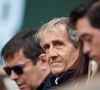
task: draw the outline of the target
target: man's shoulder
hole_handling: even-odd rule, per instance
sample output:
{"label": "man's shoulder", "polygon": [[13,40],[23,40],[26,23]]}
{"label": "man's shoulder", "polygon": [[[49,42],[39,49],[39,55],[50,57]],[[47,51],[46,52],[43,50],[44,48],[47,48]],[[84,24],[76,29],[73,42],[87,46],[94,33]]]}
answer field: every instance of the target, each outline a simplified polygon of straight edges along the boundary
{"label": "man's shoulder", "polygon": [[52,78],[52,74],[51,73],[49,74],[48,75],[43,82],[38,89],[39,90],[48,90],[52,87],[51,78]]}

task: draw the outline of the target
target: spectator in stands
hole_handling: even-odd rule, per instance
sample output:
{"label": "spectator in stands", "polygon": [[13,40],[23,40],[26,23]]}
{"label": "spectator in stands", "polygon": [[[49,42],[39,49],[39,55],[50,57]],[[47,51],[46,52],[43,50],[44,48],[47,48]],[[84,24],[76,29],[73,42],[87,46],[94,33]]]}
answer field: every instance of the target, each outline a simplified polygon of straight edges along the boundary
{"label": "spectator in stands", "polygon": [[49,68],[46,57],[45,56],[45,52],[41,47],[39,41],[35,40],[34,35],[34,31],[32,30],[24,30],[19,32],[10,40],[8,42],[4,47],[2,50],[1,55],[4,59],[6,66],[4,68],[5,71],[10,78],[16,82],[20,89],[21,90],[42,90],[42,89],[44,82],[50,71]]}
{"label": "spectator in stands", "polygon": [[39,39],[42,47],[43,47],[46,52],[47,60],[48,58],[48,63],[50,67],[51,73],[54,75],[51,78],[51,87],[60,85],[65,82],[69,83],[70,82],[78,78],[80,78],[87,74],[88,70],[88,64],[89,60],[86,60],[82,53],[81,49],[82,47],[81,42],[80,42],[76,31],[74,29],[74,32],[70,26],[69,27],[69,22],[70,22],[69,18],[62,17],[60,18],[56,18],[43,25],[42,26],[39,31],[36,35],[37,39]]}
{"label": "spectator in stands", "polygon": [[89,3],[87,0],[87,4],[84,3],[80,5],[73,9],[71,13],[70,14],[71,21],[73,28],[77,29],[78,31],[79,36],[80,38],[83,42],[83,51],[85,54],[89,54],[87,55],[92,59],[96,60],[96,61],[100,66],[100,39],[99,41],[100,33],[100,0],[89,0]]}

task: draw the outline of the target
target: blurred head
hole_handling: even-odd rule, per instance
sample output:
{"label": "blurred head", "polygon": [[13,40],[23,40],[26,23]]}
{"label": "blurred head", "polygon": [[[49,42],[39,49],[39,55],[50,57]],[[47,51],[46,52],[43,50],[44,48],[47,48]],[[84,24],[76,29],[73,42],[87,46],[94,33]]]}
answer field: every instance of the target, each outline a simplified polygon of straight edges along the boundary
{"label": "blurred head", "polygon": [[79,6],[72,11],[70,15],[71,20],[74,27],[77,28],[79,35],[80,38],[83,42],[83,51],[84,53],[89,55],[89,57],[95,60],[100,64],[100,42],[99,38],[100,34],[100,0],[90,0],[90,3],[89,1],[86,5],[84,4]]}
{"label": "blurred head", "polygon": [[68,70],[71,69],[75,62],[77,62],[79,55],[79,43],[77,33],[74,29],[73,32],[71,29],[73,28],[69,27],[69,19],[64,17],[60,17],[62,18],[56,18],[43,25],[40,29],[40,30],[37,34],[37,38],[39,38],[42,46],[46,52],[46,54],[50,68],[50,69],[52,73],[53,74],[57,76],[61,75],[62,74]]}
{"label": "blurred head", "polygon": [[34,35],[34,31],[30,30],[25,30],[20,32],[19,32],[6,44],[2,50],[2,56],[4,59],[6,66],[5,68],[4,66],[4,69],[8,75],[11,79],[16,81],[17,84],[21,90],[35,90],[43,81],[48,74],[49,72],[48,64],[45,56],[45,51],[41,48],[40,43],[36,40],[35,39]]}

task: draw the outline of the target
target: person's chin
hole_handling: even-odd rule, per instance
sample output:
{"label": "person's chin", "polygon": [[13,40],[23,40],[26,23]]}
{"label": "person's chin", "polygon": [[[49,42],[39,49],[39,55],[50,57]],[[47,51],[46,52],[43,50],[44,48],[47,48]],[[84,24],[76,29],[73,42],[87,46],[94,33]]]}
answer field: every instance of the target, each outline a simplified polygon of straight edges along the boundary
{"label": "person's chin", "polygon": [[20,89],[21,90],[31,90],[33,89],[25,85],[23,85],[19,87]]}
{"label": "person's chin", "polygon": [[96,56],[91,56],[91,60],[92,60],[96,61],[100,66],[100,58]]}
{"label": "person's chin", "polygon": [[52,69],[51,71],[53,75],[58,76],[64,71],[60,68],[54,68],[56,69]]}
{"label": "person's chin", "polygon": [[22,88],[19,90],[32,90],[34,89],[26,88]]}

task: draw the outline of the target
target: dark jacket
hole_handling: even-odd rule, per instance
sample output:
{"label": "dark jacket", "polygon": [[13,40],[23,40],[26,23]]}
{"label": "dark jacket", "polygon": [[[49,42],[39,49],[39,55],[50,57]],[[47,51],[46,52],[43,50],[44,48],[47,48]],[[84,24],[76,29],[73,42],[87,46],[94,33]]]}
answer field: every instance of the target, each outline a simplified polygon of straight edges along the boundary
{"label": "dark jacket", "polygon": [[73,70],[69,70],[67,71],[63,74],[61,76],[57,77],[51,74],[49,74],[47,78],[45,80],[41,85],[42,86],[38,88],[41,88],[37,90],[49,90],[54,87],[60,85],[61,85],[66,82],[68,83],[69,82],[74,79],[74,71]]}
{"label": "dark jacket", "polygon": [[74,73],[76,73],[72,70],[69,70],[67,71],[60,76],[58,77],[53,76],[51,79],[52,86],[57,86],[62,84],[66,82],[66,83],[72,81],[74,78]]}
{"label": "dark jacket", "polygon": [[43,82],[38,88],[37,90],[49,90],[50,89],[52,85],[51,84],[51,79],[50,79],[52,76],[52,74],[49,74]]}

